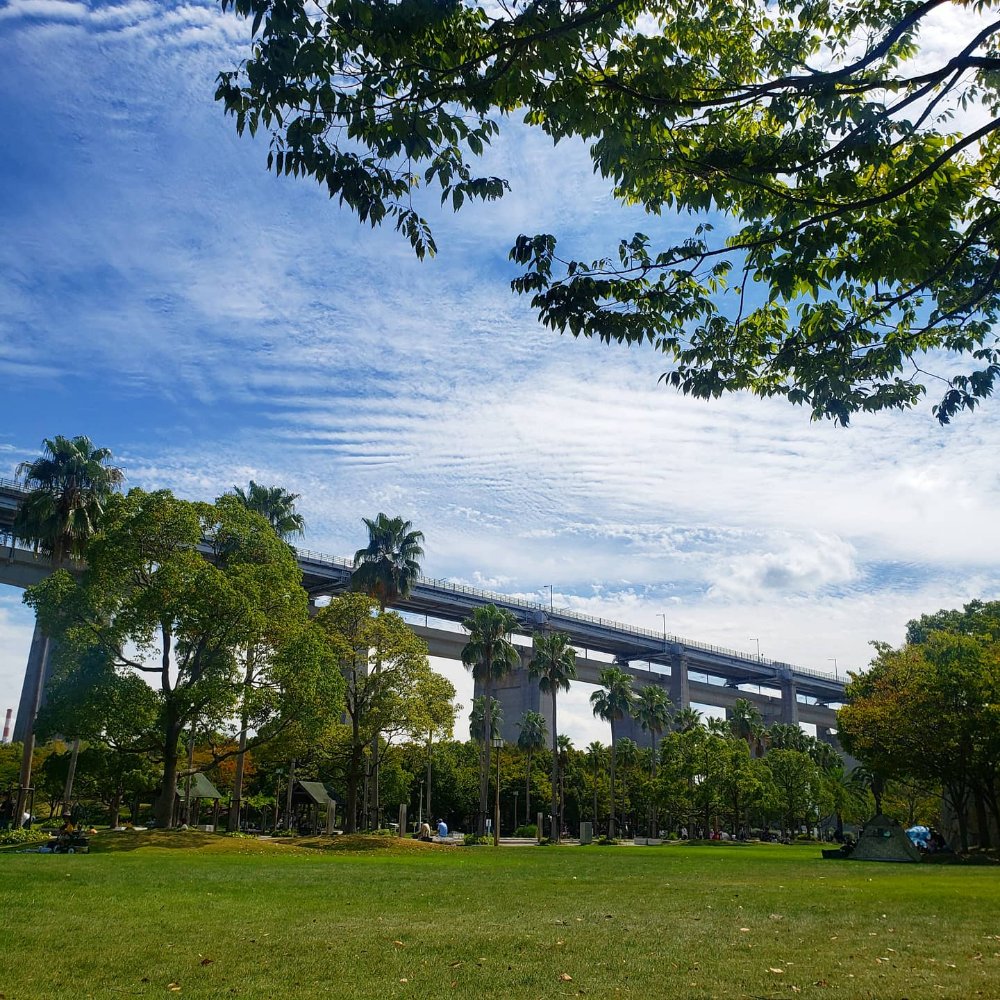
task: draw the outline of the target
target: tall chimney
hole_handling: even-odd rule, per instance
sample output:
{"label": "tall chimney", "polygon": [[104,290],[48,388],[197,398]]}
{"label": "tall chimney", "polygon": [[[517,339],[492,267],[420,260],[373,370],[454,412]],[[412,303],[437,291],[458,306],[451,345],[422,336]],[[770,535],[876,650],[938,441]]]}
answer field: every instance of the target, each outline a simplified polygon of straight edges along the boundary
{"label": "tall chimney", "polygon": [[11,724],[13,712],[13,708],[8,708],[6,711],[6,715],[3,730],[2,740],[0,740],[0,743],[7,744],[10,740]]}

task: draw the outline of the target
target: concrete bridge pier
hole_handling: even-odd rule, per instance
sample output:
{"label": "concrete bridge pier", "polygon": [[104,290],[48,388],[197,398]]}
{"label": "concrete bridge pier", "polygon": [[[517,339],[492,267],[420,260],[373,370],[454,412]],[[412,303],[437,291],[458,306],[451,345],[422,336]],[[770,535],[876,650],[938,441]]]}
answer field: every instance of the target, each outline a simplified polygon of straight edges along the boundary
{"label": "concrete bridge pier", "polygon": [[691,704],[687,659],[684,655],[681,647],[675,646],[672,652],[670,660],[670,680],[669,695],[675,712],[689,708]]}
{"label": "concrete bridge pier", "polygon": [[[492,697],[501,707],[503,714],[501,736],[507,744],[515,744],[520,734],[519,722],[526,711],[540,712],[545,719],[547,729],[551,738],[551,697],[542,695],[537,682],[529,674],[527,665],[533,654],[532,647],[522,647],[520,651],[521,660],[520,665],[506,677],[493,685]],[[485,694],[484,685],[478,679],[474,686],[474,697],[479,698]]]}
{"label": "concrete bridge pier", "polygon": [[50,679],[51,671],[50,643],[41,631],[36,620],[34,629],[12,736],[13,741],[23,743],[30,729],[33,730],[33,723],[35,716],[45,700],[45,691]]}
{"label": "concrete bridge pier", "polygon": [[798,726],[799,720],[797,694],[797,687],[790,669],[783,669],[780,675],[781,705],[781,723]]}

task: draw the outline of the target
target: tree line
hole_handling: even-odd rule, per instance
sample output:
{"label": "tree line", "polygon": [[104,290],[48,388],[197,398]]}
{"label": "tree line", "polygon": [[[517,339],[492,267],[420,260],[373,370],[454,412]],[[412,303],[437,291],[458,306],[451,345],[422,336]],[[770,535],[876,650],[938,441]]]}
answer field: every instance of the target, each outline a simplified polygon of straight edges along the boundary
{"label": "tree line", "polygon": [[[870,796],[876,810],[888,800],[909,819],[932,819],[930,801],[942,793],[966,847],[971,834],[986,847],[1000,827],[1000,708],[1000,601],[913,620],[901,649],[878,643],[871,669],[853,676],[839,718],[842,745],[863,764],[847,774],[836,751],[793,726],[764,726],[752,702],[740,699],[726,720],[701,720],[693,709],[676,710],[655,684],[634,692],[630,675],[615,666],[603,670],[591,700],[594,715],[611,724],[612,744],[577,750],[558,730],[558,696],[576,677],[575,652],[562,632],[535,631],[527,669],[550,704],[551,728],[537,711],[519,718],[516,746],[502,746],[497,686],[523,660],[512,634],[522,628],[513,613],[487,603],[461,622],[469,636],[461,657],[484,693],[471,704],[469,744],[451,740],[458,707],[452,684],[429,668],[426,647],[390,607],[408,595],[419,575],[423,535],[400,517],[365,518],[367,544],[355,552],[351,591],[334,596],[325,607],[310,606],[291,539],[305,530],[292,493],[253,482],[206,503],[180,500],[167,491],[121,490],[125,473],[86,437],[46,439],[42,456],[17,468],[28,490],[13,532],[52,564],[52,574],[25,594],[49,646],[52,676],[42,705],[42,671],[33,679],[37,717],[29,719],[18,778],[20,816],[37,755],[49,800],[62,760],[50,741],[69,740],[61,803],[71,804],[77,771],[115,818],[123,802],[156,786],[155,821],[168,826],[176,817],[178,780],[195,771],[215,775],[227,792],[229,829],[272,792],[276,775],[315,777],[338,789],[347,830],[378,828],[401,801],[430,818],[434,808],[483,835],[490,809],[495,753],[500,753],[500,797],[513,823],[522,786],[524,820],[541,801],[550,839],[587,817],[613,840],[622,830],[654,836],[662,829],[748,829],[775,821],[787,829],[863,816]],[[623,720],[632,719],[649,739],[640,746],[619,735]],[[36,736],[49,744],[36,753]]]}

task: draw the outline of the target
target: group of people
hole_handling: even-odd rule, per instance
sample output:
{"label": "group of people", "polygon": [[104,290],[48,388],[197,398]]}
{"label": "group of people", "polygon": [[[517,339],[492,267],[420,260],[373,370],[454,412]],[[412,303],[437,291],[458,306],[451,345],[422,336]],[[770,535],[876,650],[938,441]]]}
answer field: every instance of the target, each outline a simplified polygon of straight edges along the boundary
{"label": "group of people", "polygon": [[[429,823],[423,822],[420,827],[417,836],[417,840],[429,842],[435,839]],[[436,830],[437,840],[444,840],[448,838],[449,830],[445,821],[442,817],[438,822]]]}

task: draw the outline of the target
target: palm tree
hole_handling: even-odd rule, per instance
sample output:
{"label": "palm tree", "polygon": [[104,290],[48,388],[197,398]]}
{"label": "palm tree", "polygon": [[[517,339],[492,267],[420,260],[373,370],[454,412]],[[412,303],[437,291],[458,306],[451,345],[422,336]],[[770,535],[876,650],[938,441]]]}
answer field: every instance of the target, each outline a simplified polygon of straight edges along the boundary
{"label": "palm tree", "polygon": [[[355,552],[353,561],[354,569],[351,580],[351,589],[365,593],[377,600],[383,613],[388,606],[408,597],[420,574],[419,560],[424,554],[421,544],[424,539],[423,532],[412,530],[412,523],[400,517],[390,517],[380,512],[374,520],[363,518],[369,537],[368,546]],[[374,792],[373,823],[378,826],[379,800],[379,733],[375,733],[372,743],[370,768]],[[376,659],[373,669],[378,674],[381,665]]]}
{"label": "palm tree", "polygon": [[565,814],[565,776],[570,752],[573,748],[572,741],[568,735],[560,734],[557,739],[557,748],[559,759],[559,797],[558,801],[559,809],[559,824],[555,827],[561,835],[562,819]]}
{"label": "palm tree", "polygon": [[709,718],[705,724],[705,727],[708,732],[714,735],[728,738],[732,736],[732,732],[728,720],[722,717],[716,717],[714,716]]}
{"label": "palm tree", "polygon": [[592,819],[595,832],[596,832],[598,821],[598,791],[599,769],[604,753],[604,746],[598,741],[592,741],[587,748],[587,752],[591,759],[593,766],[593,810]]}
{"label": "palm tree", "polygon": [[260,514],[268,521],[278,536],[287,542],[291,536],[304,536],[305,526],[304,517],[295,510],[295,503],[301,495],[291,493],[278,486],[266,487],[251,480],[247,489],[234,486],[233,493],[247,509]]}
{"label": "palm tree", "polygon": [[536,632],[533,636],[534,654],[528,665],[530,677],[538,679],[540,692],[550,694],[552,710],[552,772],[551,776],[552,798],[551,839],[558,844],[561,828],[561,818],[557,810],[557,792],[559,780],[557,745],[557,696],[559,689],[569,691],[571,680],[576,678],[576,652],[569,644],[569,636],[559,632],[546,633]]}
{"label": "palm tree", "polygon": [[87,544],[96,532],[107,499],[124,481],[124,470],[108,464],[113,456],[109,449],[95,447],[87,436],[79,436],[71,439],[61,436],[42,441],[46,452],[34,461],[19,463],[16,474],[30,491],[22,503],[15,520],[13,536],[30,544],[58,566],[68,559],[82,559]]}
{"label": "palm tree", "polygon": [[[526,796],[525,815],[530,821],[531,812],[530,808],[531,766],[534,752],[544,747],[547,733],[545,719],[541,713],[532,711],[526,711],[518,724],[520,731],[517,742],[518,747],[526,753]],[[517,826],[515,816],[515,827]]]}
{"label": "palm tree", "polygon": [[390,518],[380,512],[374,520],[362,518],[370,536],[368,546],[355,552],[353,562],[352,589],[363,592],[379,601],[382,610],[409,595],[420,574],[420,559],[424,554],[421,544],[424,539],[423,532],[412,530],[412,523],[400,517]]}
{"label": "palm tree", "polygon": [[[485,717],[486,712],[484,695],[473,698],[469,720],[470,738],[481,744],[487,731]],[[503,721],[503,708],[496,699],[490,698],[489,740],[499,738]]]}
{"label": "palm tree", "polygon": [[[233,486],[233,494],[243,506],[265,518],[279,537],[286,542],[294,535],[304,535],[305,521],[302,515],[295,510],[295,503],[300,496],[277,486],[266,487],[251,480],[247,489]],[[239,748],[235,761],[233,790],[227,823],[228,832],[233,832],[238,829],[245,769],[245,756],[248,739],[249,717],[246,705],[255,680],[253,652],[248,650],[244,683],[244,707],[241,713],[241,727],[239,739]]]}
{"label": "palm tree", "polygon": [[506,676],[520,663],[520,654],[508,637],[519,624],[514,614],[491,603],[477,608],[461,624],[470,634],[469,641],[463,648],[461,656],[463,664],[471,671],[474,679],[483,682],[484,712],[482,765],[480,779],[480,809],[477,832],[479,836],[485,835],[485,822],[488,810],[489,778],[491,751],[490,739],[486,735],[492,731],[491,718],[493,684]]}
{"label": "palm tree", "polygon": [[632,690],[632,677],[617,667],[610,667],[600,671],[599,680],[602,689],[593,693],[590,699],[594,714],[611,724],[612,744],[610,773],[611,791],[611,809],[609,823],[609,839],[615,838],[615,784],[616,754],[615,723],[630,715],[634,696]]}
{"label": "palm tree", "polygon": [[701,725],[702,717],[699,711],[689,706],[681,709],[676,712],[673,717],[672,725],[675,732],[689,732]]}
{"label": "palm tree", "polygon": [[654,788],[650,816],[650,836],[656,837],[658,828],[655,789],[655,783],[657,764],[657,737],[663,733],[669,725],[671,714],[670,701],[662,688],[649,683],[639,691],[633,714],[643,731],[649,732],[651,741],[651,759],[650,770],[651,784]]}
{"label": "palm tree", "polygon": [[739,698],[734,704],[728,719],[730,729],[733,735],[746,741],[749,749],[753,755],[755,747],[759,747],[759,743],[763,720],[760,711],[749,699]]}
{"label": "palm tree", "polygon": [[[59,566],[68,559],[82,560],[88,543],[97,532],[107,499],[125,480],[124,470],[109,464],[113,456],[109,448],[96,448],[89,438],[81,435],[71,439],[60,435],[43,441],[44,453],[33,461],[19,463],[15,473],[30,491],[23,501],[15,518],[13,536],[27,543],[50,559],[53,566]],[[32,758],[35,744],[34,723],[41,704],[50,645],[48,637],[44,637],[40,651],[26,684],[31,692],[25,724],[20,786],[16,816],[22,815],[31,781]],[[74,740],[64,802],[69,803],[79,749],[79,738]]]}

